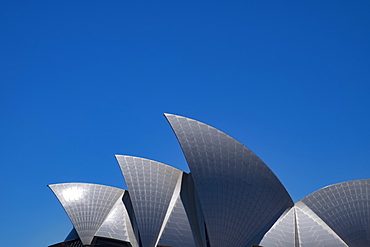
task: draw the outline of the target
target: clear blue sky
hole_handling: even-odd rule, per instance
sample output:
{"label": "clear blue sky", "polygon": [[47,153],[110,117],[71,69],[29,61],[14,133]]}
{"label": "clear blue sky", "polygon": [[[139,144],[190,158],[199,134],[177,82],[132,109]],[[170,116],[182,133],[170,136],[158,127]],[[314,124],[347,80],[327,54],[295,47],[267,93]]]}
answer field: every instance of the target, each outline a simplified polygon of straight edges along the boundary
{"label": "clear blue sky", "polygon": [[355,179],[370,178],[370,14],[370,1],[122,1],[15,1],[0,2],[0,45],[1,175],[1,246],[45,246],[62,241],[72,227],[60,204],[46,185],[63,182],[90,182],[126,188],[114,155],[119,154],[135,155],[160,161],[184,170],[188,169],[177,140],[162,114],[166,112],[194,118],[220,129],[243,143],[253,151],[276,173],[295,201],[327,185]]}

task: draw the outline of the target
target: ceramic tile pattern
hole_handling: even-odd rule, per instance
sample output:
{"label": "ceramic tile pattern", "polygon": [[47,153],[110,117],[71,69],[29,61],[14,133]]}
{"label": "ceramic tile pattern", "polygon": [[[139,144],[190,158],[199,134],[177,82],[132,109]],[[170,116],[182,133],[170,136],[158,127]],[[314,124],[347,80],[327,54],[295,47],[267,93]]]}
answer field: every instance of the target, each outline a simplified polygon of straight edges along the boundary
{"label": "ceramic tile pattern", "polygon": [[337,184],[323,188],[302,199],[303,202],[331,228],[351,247],[366,247],[370,246],[370,179],[364,179],[362,180],[356,180]]}
{"label": "ceramic tile pattern", "polygon": [[348,247],[332,229],[331,229],[308,207],[302,202],[298,202],[295,207],[296,212],[299,240],[300,247],[323,247],[321,246],[330,247]]}
{"label": "ceramic tile pattern", "polygon": [[172,211],[168,221],[159,241],[159,245],[175,247],[194,247],[195,245],[192,232],[186,212],[180,196],[177,197],[176,203]]}
{"label": "ceramic tile pattern", "polygon": [[191,172],[187,174],[175,168],[156,161],[136,157],[120,155],[116,156],[128,188],[128,192],[117,188],[95,184],[77,183],[54,184],[49,186],[62,204],[74,227],[64,242],[57,246],[81,246],[108,240],[124,246],[141,247],[153,247],[157,245],[175,247],[249,247],[253,245],[260,245],[264,247],[370,247],[370,179],[356,180],[337,184],[323,188],[311,194],[294,204],[283,185],[268,167],[252,152],[242,144],[226,134],[206,124],[187,118],[170,114],[165,114],[180,143]]}
{"label": "ceramic tile pattern", "polygon": [[91,243],[95,234],[102,224],[116,202],[121,199],[124,192],[124,190],[107,186],[94,184],[76,183],[65,183],[63,184],[54,184],[49,186],[60,202],[68,215],[83,244],[87,245]]}
{"label": "ceramic tile pattern", "polygon": [[259,245],[266,247],[296,247],[295,234],[296,225],[295,222],[295,209],[291,208],[288,212],[281,216],[277,222],[274,225],[266,234]]}
{"label": "ceramic tile pattern", "polygon": [[182,171],[162,163],[146,159],[136,157],[117,155],[116,157],[118,161],[125,179],[128,188],[130,192],[130,196],[135,214],[143,247],[154,247],[158,240],[160,231],[162,227],[167,212],[169,208],[170,202],[178,182],[182,177]]}
{"label": "ceramic tile pattern", "polygon": [[124,204],[123,204],[122,200],[118,200],[109,214],[106,218],[101,226],[95,235],[96,236],[104,237],[109,238],[130,242],[134,246],[138,246],[134,235],[129,217],[126,209]]}
{"label": "ceramic tile pattern", "polygon": [[281,183],[268,167],[252,152],[239,142],[222,132],[206,124],[184,117],[169,114],[165,114],[180,143],[193,177],[203,211],[209,239],[212,246],[229,247],[242,247],[258,244],[265,233],[285,210],[293,205],[291,198]]}

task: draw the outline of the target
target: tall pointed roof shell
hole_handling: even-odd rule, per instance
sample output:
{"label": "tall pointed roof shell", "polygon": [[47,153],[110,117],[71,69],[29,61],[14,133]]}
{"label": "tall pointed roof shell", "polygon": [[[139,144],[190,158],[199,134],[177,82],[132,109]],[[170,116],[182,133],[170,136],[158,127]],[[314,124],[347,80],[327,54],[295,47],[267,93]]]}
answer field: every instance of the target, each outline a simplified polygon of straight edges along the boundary
{"label": "tall pointed roof shell", "polygon": [[193,177],[203,211],[209,240],[212,246],[227,247],[231,246],[238,247],[257,245],[268,230],[285,210],[293,205],[292,200],[282,184],[269,168],[251,151],[235,139],[215,128],[195,120],[171,114],[165,114],[181,146]]}

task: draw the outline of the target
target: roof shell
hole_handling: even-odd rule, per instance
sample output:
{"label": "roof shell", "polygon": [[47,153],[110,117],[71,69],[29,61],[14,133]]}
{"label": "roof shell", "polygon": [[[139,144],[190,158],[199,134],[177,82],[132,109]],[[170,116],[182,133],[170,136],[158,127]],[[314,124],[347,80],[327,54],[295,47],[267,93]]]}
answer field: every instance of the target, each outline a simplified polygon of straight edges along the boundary
{"label": "roof shell", "polygon": [[252,152],[242,144],[233,138],[217,129],[201,122],[180,116],[169,114],[165,115],[175,133],[183,151],[190,169],[203,211],[208,235],[211,245],[230,247],[228,246],[239,247],[250,246],[259,243],[262,237],[285,210],[293,205],[292,200],[282,184],[269,168]]}
{"label": "roof shell", "polygon": [[332,229],[351,247],[366,247],[370,246],[370,179],[361,179],[340,183],[325,187],[303,198],[301,201],[305,204],[327,224]]}
{"label": "roof shell", "polygon": [[83,244],[87,245],[91,244],[95,234],[98,230],[118,200],[122,200],[122,197],[125,191],[122,189],[103,185],[84,183],[63,183],[59,184],[55,184],[49,185],[50,188],[54,193],[64,208]]}
{"label": "roof shell", "polygon": [[119,164],[128,188],[139,231],[142,244],[145,247],[153,247],[157,245],[171,211],[174,206],[179,193],[180,193],[182,177],[183,172],[175,168],[159,162],[147,159],[136,157],[121,155],[115,155]]}

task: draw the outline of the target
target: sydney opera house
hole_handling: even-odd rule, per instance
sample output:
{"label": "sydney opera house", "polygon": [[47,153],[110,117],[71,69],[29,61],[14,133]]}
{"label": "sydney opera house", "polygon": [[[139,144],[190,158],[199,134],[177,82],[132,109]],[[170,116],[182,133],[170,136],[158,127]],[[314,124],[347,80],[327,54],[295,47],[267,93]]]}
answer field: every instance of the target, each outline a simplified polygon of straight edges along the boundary
{"label": "sydney opera house", "polygon": [[126,183],[128,190],[95,184],[81,183],[69,183],[48,185],[60,202],[72,223],[73,228],[64,241],[49,247],[76,247],[87,246],[116,247],[120,246],[135,247],[248,247],[256,246],[271,247],[363,247],[370,246],[370,179],[356,180],[332,185],[319,190],[294,203],[287,191],[268,166],[244,145],[217,129],[201,122],[177,115],[165,114],[181,146],[190,170],[189,174],[165,164],[155,161],[132,156],[118,155],[116,157]]}

